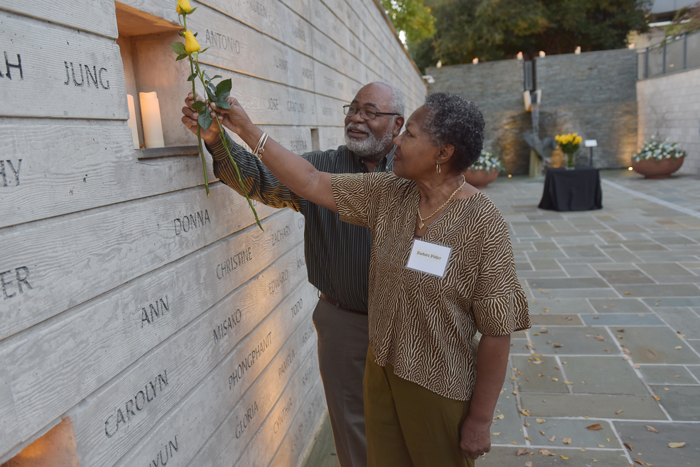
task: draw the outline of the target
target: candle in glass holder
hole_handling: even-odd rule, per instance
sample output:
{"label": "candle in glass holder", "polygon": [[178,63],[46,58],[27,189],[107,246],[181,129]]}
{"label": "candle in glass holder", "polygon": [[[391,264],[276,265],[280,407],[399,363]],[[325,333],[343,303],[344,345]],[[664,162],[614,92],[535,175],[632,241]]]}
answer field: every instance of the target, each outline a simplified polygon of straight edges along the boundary
{"label": "candle in glass holder", "polygon": [[135,109],[134,98],[131,94],[127,94],[128,102],[129,118],[127,122],[129,128],[131,129],[133,142],[135,149],[139,149],[140,145],[139,140],[136,120],[135,117]]}
{"label": "candle in glass holder", "polygon": [[139,92],[140,101],[145,148],[157,148],[164,147],[164,140],[161,117],[158,100],[156,92]]}

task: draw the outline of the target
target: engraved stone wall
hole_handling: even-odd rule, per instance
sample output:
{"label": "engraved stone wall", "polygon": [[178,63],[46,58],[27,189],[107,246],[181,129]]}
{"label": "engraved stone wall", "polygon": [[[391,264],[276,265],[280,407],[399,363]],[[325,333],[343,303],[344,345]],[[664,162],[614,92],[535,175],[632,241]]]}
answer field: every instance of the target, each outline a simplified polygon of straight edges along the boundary
{"label": "engraved stone wall", "polygon": [[[73,432],[80,466],[187,465],[299,465],[311,444],[325,407],[316,354],[316,336],[310,317],[317,300],[316,290],[307,282],[303,246],[304,221],[300,214],[255,204],[265,231],[258,230],[246,201],[220,182],[212,182],[210,199],[205,196],[199,156],[178,156],[139,160],[128,126],[127,92],[134,94],[137,82],[158,92],[164,124],[177,121],[187,87],[188,68],[175,63],[168,42],[177,40],[175,0],[126,0],[118,5],[109,0],[76,0],[68,7],[44,0],[32,2],[0,0],[0,245],[0,465],[66,418]],[[408,114],[422,103],[427,88],[374,0],[201,0],[189,24],[208,51],[200,59],[209,73],[233,78],[233,90],[257,124],[296,153],[336,147],[344,143],[342,108],[367,81],[385,80],[405,91]],[[149,37],[121,36],[116,15],[120,8],[159,26]],[[165,129],[167,145],[187,145],[197,141],[183,127],[171,126]]]}

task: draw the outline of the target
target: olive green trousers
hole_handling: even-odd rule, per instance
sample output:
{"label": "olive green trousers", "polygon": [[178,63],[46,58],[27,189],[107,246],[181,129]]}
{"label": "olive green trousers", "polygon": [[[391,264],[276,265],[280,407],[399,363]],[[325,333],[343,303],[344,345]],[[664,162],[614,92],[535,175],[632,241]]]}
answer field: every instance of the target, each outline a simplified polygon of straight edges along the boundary
{"label": "olive green trousers", "polygon": [[474,467],[474,460],[466,459],[459,448],[460,436],[460,428],[469,411],[469,401],[457,401],[443,397],[423,387],[394,375],[393,368],[389,363],[384,367],[376,364],[371,345],[368,350],[364,379],[364,404],[368,457],[368,467]]}

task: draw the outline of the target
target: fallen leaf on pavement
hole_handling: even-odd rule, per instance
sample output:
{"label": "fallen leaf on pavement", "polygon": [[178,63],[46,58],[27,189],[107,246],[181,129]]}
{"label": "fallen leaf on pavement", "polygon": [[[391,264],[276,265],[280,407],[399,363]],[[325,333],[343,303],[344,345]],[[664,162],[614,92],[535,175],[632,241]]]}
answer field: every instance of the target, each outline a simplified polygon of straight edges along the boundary
{"label": "fallen leaf on pavement", "polygon": [[618,409],[615,413],[615,414],[619,414],[623,412],[623,411],[621,408],[619,411]]}
{"label": "fallen leaf on pavement", "polygon": [[615,332],[623,333],[626,331],[623,329],[619,329]]}
{"label": "fallen leaf on pavement", "polygon": [[533,467],[533,462],[529,461],[525,463],[525,467]]}
{"label": "fallen leaf on pavement", "polygon": [[548,439],[550,440],[548,441],[552,442],[556,439],[556,435],[554,435]]}
{"label": "fallen leaf on pavement", "polygon": [[655,395],[653,396],[656,401],[660,401],[661,399],[659,396]]}
{"label": "fallen leaf on pavement", "polygon": [[536,421],[538,424],[542,424],[546,422],[546,420],[544,419],[537,418]]}
{"label": "fallen leaf on pavement", "polygon": [[625,442],[624,444],[630,451],[634,451],[634,449],[629,443]]}
{"label": "fallen leaf on pavement", "polygon": [[502,433],[500,432],[493,432],[492,435],[494,436],[498,436]]}
{"label": "fallen leaf on pavement", "polygon": [[540,431],[541,435],[544,436],[545,436],[545,432],[541,430]]}
{"label": "fallen leaf on pavement", "polygon": [[525,415],[526,416],[531,416],[530,412],[526,409],[522,409],[521,411],[520,409],[521,414]]}
{"label": "fallen leaf on pavement", "polygon": [[567,456],[561,455],[560,457],[565,460],[568,460],[569,458]]}
{"label": "fallen leaf on pavement", "polygon": [[676,346],[675,349],[678,350],[682,349],[682,346]]}
{"label": "fallen leaf on pavement", "polygon": [[634,462],[640,465],[644,465],[644,462],[638,459],[634,458]]}
{"label": "fallen leaf on pavement", "polygon": [[646,426],[647,431],[649,431],[655,433],[659,433],[654,427],[650,426]]}
{"label": "fallen leaf on pavement", "polygon": [[594,424],[589,426],[588,425],[587,429],[595,431],[600,430],[603,428],[600,424]]}
{"label": "fallen leaf on pavement", "polygon": [[669,448],[680,448],[684,446],[685,446],[686,443],[684,442],[671,442],[667,444]]}
{"label": "fallen leaf on pavement", "polygon": [[543,455],[548,456],[556,456],[556,454],[552,453],[546,449],[545,448],[541,448],[538,452]]}
{"label": "fallen leaf on pavement", "polygon": [[572,438],[565,438],[561,441],[565,444],[571,444],[572,440]]}
{"label": "fallen leaf on pavement", "polygon": [[524,424],[522,424],[526,427],[529,427],[530,425],[530,423],[528,422],[524,422]]}
{"label": "fallen leaf on pavement", "polygon": [[519,456],[530,453],[529,452],[529,450],[527,449],[519,449],[516,454],[518,456]]}
{"label": "fallen leaf on pavement", "polygon": [[500,420],[501,420],[505,418],[504,414],[499,414],[496,418]]}
{"label": "fallen leaf on pavement", "polygon": [[552,381],[558,382],[560,380],[556,377],[554,377],[553,376]]}

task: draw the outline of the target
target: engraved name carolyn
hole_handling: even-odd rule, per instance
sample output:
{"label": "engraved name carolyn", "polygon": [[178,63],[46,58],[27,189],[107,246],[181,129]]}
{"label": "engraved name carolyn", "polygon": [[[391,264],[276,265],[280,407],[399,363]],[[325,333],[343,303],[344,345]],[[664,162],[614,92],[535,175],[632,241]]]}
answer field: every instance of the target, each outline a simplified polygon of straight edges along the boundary
{"label": "engraved name carolyn", "polygon": [[245,374],[259,359],[262,354],[268,349],[271,344],[271,331],[266,337],[262,339],[260,343],[253,349],[246,356],[236,367],[232,374],[228,377],[229,389],[232,390]]}
{"label": "engraved name carolyn", "polygon": [[143,410],[161,394],[168,385],[167,371],[163,369],[163,372],[155,377],[152,381],[147,382],[143,388],[138,391],[120,407],[116,408],[107,418],[104,423],[106,436],[109,438],[113,437],[119,430],[123,426],[127,425]]}

